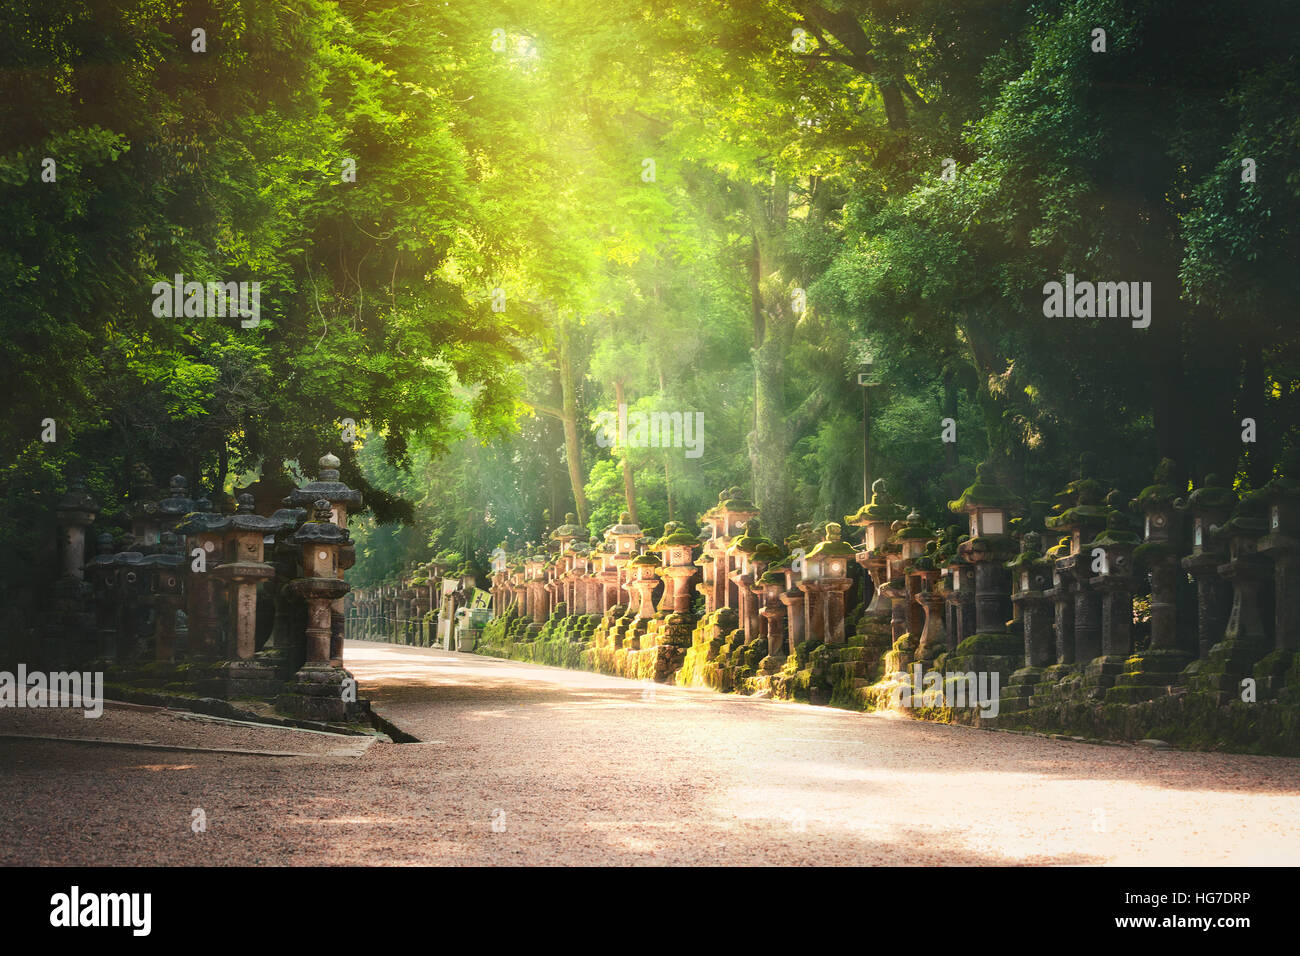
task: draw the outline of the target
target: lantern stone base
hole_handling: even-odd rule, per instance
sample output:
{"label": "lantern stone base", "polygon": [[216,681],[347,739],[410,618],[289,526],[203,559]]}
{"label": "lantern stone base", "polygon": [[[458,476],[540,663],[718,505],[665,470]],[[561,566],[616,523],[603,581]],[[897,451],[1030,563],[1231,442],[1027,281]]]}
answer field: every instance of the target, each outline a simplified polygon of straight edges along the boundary
{"label": "lantern stone base", "polygon": [[886,673],[906,672],[917,659],[917,654],[919,635],[915,636],[905,630],[884,655],[884,669]]}
{"label": "lantern stone base", "polygon": [[1221,703],[1240,699],[1243,689],[1242,682],[1247,678],[1253,678],[1256,665],[1261,662],[1264,650],[1257,641],[1242,639],[1228,639],[1212,647],[1206,659],[1199,661],[1195,674],[1191,676],[1189,688],[1211,694]]}
{"label": "lantern stone base", "polygon": [[256,697],[273,698],[283,689],[283,677],[272,664],[261,660],[246,660],[222,662],[212,669],[209,676],[203,677],[195,682],[200,694],[227,700]]}
{"label": "lantern stone base", "polygon": [[1042,680],[1044,669],[1037,667],[1024,667],[1012,673],[1009,682],[1000,689],[1000,713],[1012,713],[1024,710],[1032,706],[1037,686]]}
{"label": "lantern stone base", "polygon": [[156,689],[169,688],[179,689],[193,681],[195,673],[193,664],[178,664],[173,662],[143,661],[120,663],[101,661],[93,664],[91,669],[104,671],[106,685]]}
{"label": "lantern stone base", "polygon": [[977,633],[963,641],[954,652],[943,659],[943,671],[948,674],[974,672],[979,673],[998,673],[1001,686],[1009,683],[1012,675],[1025,665],[1023,635],[1005,630],[1005,632]]}
{"label": "lantern stone base", "polygon": [[1277,650],[1265,657],[1254,667],[1254,674],[1257,684],[1257,700],[1277,700],[1284,703],[1300,704],[1300,653],[1287,650]]}
{"label": "lantern stone base", "polygon": [[1127,657],[1118,655],[1103,655],[1092,659],[1083,668],[1081,681],[1078,686],[1091,698],[1102,698],[1115,684],[1118,677],[1125,672]]}
{"label": "lantern stone base", "polygon": [[1191,656],[1183,651],[1158,649],[1130,656],[1126,661],[1124,671],[1115,678],[1114,685],[1106,693],[1105,698],[1108,703],[1132,703],[1168,694],[1169,688],[1181,683],[1181,675]]}
{"label": "lantern stone base", "polygon": [[291,717],[329,722],[339,722],[358,718],[368,710],[367,701],[348,701],[344,699],[345,682],[352,677],[346,670],[327,664],[308,663],[296,673],[275,702],[279,711]]}

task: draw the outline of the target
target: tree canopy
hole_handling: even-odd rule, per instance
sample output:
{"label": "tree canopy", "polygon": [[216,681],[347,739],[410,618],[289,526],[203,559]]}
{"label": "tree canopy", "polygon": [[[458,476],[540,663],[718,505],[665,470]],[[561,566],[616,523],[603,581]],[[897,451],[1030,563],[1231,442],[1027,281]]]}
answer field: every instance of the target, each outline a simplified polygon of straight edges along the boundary
{"label": "tree canopy", "polygon": [[[804,519],[837,519],[862,503],[862,372],[870,377],[871,472],[934,521],[985,460],[1001,482],[1028,500],[1060,490],[1081,453],[1097,455],[1105,481],[1135,493],[1167,456],[1181,484],[1215,473],[1258,488],[1294,450],[1300,364],[1293,321],[1300,205],[1299,12],[1285,0],[1240,6],[1199,0],[853,0],[460,2],[55,0],[8,5],[0,48],[0,201],[9,230],[0,250],[0,373],[14,385],[0,443],[9,561],[30,566],[52,500],[80,473],[113,517],[148,473],[157,484],[179,471],[213,498],[281,469],[298,478],[331,450],[370,506],[358,525],[361,581],[448,547],[482,560],[499,541],[537,541],[570,510],[594,533],[629,509],[646,528],[693,518],[738,484],[762,508],[765,531],[780,536]],[[260,317],[253,327],[224,315],[157,316],[152,288],[179,275],[197,282],[260,282]],[[1149,328],[1116,317],[1044,315],[1044,285],[1078,281],[1151,283]],[[674,423],[669,448],[635,431],[642,420]],[[683,425],[701,420],[698,454],[681,442]]]}

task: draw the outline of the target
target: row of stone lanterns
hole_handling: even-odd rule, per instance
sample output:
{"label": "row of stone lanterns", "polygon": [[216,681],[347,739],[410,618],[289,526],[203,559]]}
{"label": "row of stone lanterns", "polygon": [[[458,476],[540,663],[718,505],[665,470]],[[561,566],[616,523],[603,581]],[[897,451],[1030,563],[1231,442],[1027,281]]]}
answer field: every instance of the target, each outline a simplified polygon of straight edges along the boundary
{"label": "row of stone lanterns", "polygon": [[[217,514],[207,499],[189,499],[184,477],[175,476],[161,501],[138,500],[129,507],[132,546],[114,553],[111,534],[97,536],[97,553],[86,561],[86,535],[99,509],[81,484],[75,482],[59,508],[65,579],[77,582],[82,598],[95,605],[82,631],[91,640],[79,657],[116,661],[116,679],[164,683],[182,678],[172,665],[179,659],[211,665],[190,671],[200,693],[228,697],[278,697],[281,710],[304,717],[341,720],[351,712],[338,689],[347,675],[342,670],[344,572],[355,558],[346,527],[348,509],[361,506],[361,496],[338,480],[338,459],[329,454],[320,459],[319,479],[289,493],[283,507],[266,517],[256,513],[252,494],[240,494],[233,514]],[[313,511],[301,507],[309,498]],[[150,642],[153,653],[141,654]]]}

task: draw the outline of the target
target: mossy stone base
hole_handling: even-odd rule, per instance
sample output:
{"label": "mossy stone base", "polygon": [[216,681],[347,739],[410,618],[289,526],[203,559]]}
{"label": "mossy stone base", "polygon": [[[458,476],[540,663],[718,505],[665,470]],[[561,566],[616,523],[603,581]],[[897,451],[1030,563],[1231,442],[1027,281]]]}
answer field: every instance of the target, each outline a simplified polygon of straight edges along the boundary
{"label": "mossy stone base", "polygon": [[1188,653],[1177,650],[1162,650],[1158,649],[1130,656],[1125,662],[1123,672],[1116,677],[1113,686],[1106,691],[1105,698],[1110,703],[1132,703],[1168,694],[1170,687],[1178,684],[1190,657]]}

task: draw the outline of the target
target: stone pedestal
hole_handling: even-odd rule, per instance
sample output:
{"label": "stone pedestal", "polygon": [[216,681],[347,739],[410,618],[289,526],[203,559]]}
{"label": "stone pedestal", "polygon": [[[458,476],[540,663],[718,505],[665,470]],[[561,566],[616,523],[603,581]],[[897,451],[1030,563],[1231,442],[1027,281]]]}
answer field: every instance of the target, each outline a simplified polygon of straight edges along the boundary
{"label": "stone pedestal", "polygon": [[916,660],[928,666],[932,665],[936,658],[948,650],[948,638],[944,622],[945,599],[942,593],[934,590],[923,590],[916,597],[916,601],[923,609],[925,616],[925,623],[921,632],[916,654]]}

